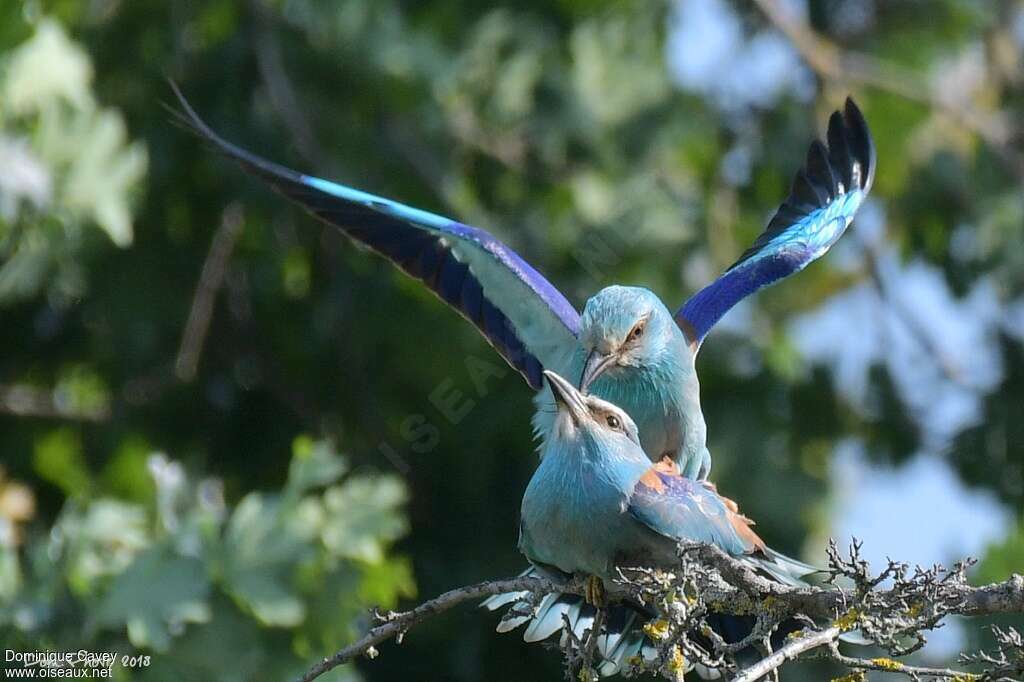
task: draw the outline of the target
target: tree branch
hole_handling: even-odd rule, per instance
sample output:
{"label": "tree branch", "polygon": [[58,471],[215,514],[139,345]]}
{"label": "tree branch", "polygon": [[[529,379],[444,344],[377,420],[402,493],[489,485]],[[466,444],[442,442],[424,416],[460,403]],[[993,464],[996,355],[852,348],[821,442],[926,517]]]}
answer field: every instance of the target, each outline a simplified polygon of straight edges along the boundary
{"label": "tree branch", "polygon": [[215,299],[223,280],[228,261],[244,225],[242,211],[238,205],[232,204],[225,209],[221,222],[214,235],[206,258],[203,265],[175,364],[175,374],[179,381],[190,382],[195,378],[201,353],[212,316]]}
{"label": "tree branch", "polygon": [[804,653],[813,649],[830,644],[836,641],[842,632],[840,628],[835,626],[803,636],[794,638],[777,651],[771,654],[743,670],[732,682],[753,682],[762,678],[789,661],[794,660]]}
{"label": "tree branch", "polygon": [[[860,544],[855,541],[847,557],[840,556],[834,544],[829,547],[829,567],[825,572],[832,584],[824,586],[793,586],[776,583],[716,547],[697,544],[681,544],[679,570],[622,568],[619,579],[605,585],[609,602],[639,602],[665,616],[644,629],[659,648],[659,661],[653,666],[638,661],[636,670],[658,670],[670,678],[677,678],[681,661],[696,662],[726,674],[735,673],[734,682],[751,682],[776,673],[789,660],[825,657],[851,670],[901,673],[913,679],[929,676],[942,679],[998,680],[1024,673],[1024,648],[1017,630],[995,630],[998,650],[961,656],[961,664],[985,667],[980,673],[908,665],[889,658],[860,658],[843,655],[837,646],[843,634],[856,629],[892,657],[907,656],[925,643],[923,632],[936,628],[947,615],[975,616],[1024,613],[1024,576],[1014,575],[1003,582],[980,586],[966,584],[966,570],[971,562],[961,562],[949,571],[937,565],[927,570],[892,561],[880,574],[871,573],[869,564],[860,557]],[[359,656],[376,657],[378,644],[393,638],[400,643],[405,633],[417,624],[467,601],[510,592],[526,592],[536,602],[553,591],[584,596],[586,591],[581,579],[560,585],[540,578],[521,577],[456,588],[403,613],[375,614],[379,622],[364,637],[311,667],[299,682],[310,682],[320,675]],[[729,644],[713,632],[704,619],[712,613],[758,616],[754,632],[739,643]],[[600,627],[597,620],[594,628],[580,637],[568,632],[564,654],[570,670],[589,668]],[[790,635],[783,646],[772,653],[770,634],[795,618],[809,626]],[[734,656],[741,649],[761,645],[769,650],[762,659],[739,670]],[[690,638],[696,631],[704,635],[711,648]],[[851,586],[835,586],[838,579]],[[880,589],[884,581],[892,586]]]}
{"label": "tree branch", "polygon": [[406,632],[414,626],[427,619],[447,611],[464,602],[504,593],[525,591],[537,594],[545,594],[555,591],[568,591],[580,595],[583,591],[570,585],[560,587],[551,581],[529,577],[483,582],[451,590],[406,612],[378,614],[377,619],[383,622],[370,630],[364,637],[313,666],[300,678],[298,682],[310,682],[324,673],[361,655],[373,658],[377,656],[376,645],[393,638],[399,643]]}

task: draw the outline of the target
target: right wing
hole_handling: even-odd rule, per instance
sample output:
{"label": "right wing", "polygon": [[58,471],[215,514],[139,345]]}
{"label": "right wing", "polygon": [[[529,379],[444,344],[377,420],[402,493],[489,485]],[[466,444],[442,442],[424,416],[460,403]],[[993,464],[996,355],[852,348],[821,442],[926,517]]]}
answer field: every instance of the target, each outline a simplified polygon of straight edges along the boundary
{"label": "right wing", "polygon": [[833,112],[829,122],[827,136],[828,147],[816,140],[809,148],[804,167],[796,174],[790,194],[753,245],[715,281],[692,296],[676,313],[675,318],[691,343],[698,347],[712,326],[738,302],[759,289],[797,272],[826,253],[845,231],[870,190],[876,166],[875,148],[866,121],[853,100],[848,98],[843,113]]}

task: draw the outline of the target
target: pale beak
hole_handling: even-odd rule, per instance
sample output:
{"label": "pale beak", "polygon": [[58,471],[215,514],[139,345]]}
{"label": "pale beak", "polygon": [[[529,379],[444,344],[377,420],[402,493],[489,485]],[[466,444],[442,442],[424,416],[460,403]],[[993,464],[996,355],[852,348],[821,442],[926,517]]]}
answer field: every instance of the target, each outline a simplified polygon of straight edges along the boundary
{"label": "pale beak", "polygon": [[587,357],[580,379],[580,389],[586,391],[590,385],[596,379],[610,367],[617,363],[618,357],[616,353],[602,354],[594,348]]}
{"label": "pale beak", "polygon": [[579,425],[581,421],[589,416],[589,412],[582,394],[568,381],[556,373],[545,370],[544,373],[553,394],[559,412],[567,412],[575,425]]}

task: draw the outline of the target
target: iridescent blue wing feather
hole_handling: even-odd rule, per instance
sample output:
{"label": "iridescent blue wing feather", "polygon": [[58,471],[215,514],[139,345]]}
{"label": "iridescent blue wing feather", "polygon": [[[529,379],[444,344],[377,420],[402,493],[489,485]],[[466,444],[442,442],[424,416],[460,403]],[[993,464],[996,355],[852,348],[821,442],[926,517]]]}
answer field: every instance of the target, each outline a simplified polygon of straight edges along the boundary
{"label": "iridescent blue wing feather", "polygon": [[182,121],[227,156],[320,219],[342,231],[347,236],[390,260],[403,271],[427,285],[431,290],[475,325],[490,343],[536,390],[543,386],[542,373],[545,366],[560,367],[575,347],[580,322],[578,313],[563,295],[515,252],[487,232],[452,220],[319,178],[301,174],[261,158],[225,141],[203,122],[175,87],[182,109]]}
{"label": "iridescent blue wing feather", "polygon": [[730,507],[730,503],[718,495],[710,484],[685,478],[675,473],[666,473],[653,469],[637,483],[629,500],[628,511],[632,516],[655,532],[675,541],[701,542],[715,545],[733,556],[746,555],[764,546],[749,527],[750,522]]}
{"label": "iridescent blue wing feather", "polygon": [[790,194],[753,245],[718,279],[691,297],[676,313],[676,319],[692,343],[698,346],[715,323],[738,302],[759,289],[802,269],[825,253],[842,236],[870,189],[876,166],[875,148],[865,119],[853,101],[847,98],[843,113],[833,112],[829,122],[826,145],[816,140],[808,151],[804,167],[797,173]]}

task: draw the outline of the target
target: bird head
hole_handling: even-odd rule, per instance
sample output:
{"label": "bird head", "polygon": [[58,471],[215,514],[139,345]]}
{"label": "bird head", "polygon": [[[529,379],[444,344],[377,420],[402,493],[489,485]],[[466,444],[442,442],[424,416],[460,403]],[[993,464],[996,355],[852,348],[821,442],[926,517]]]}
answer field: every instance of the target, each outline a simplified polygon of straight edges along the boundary
{"label": "bird head", "polygon": [[672,345],[673,339],[682,340],[682,334],[669,311],[654,293],[644,288],[621,286],[611,286],[603,289],[587,301],[581,320],[580,341],[586,356],[579,386],[584,390],[603,373],[613,374],[622,368],[640,368],[653,365]]}
{"label": "bird head", "polygon": [[551,438],[553,446],[585,446],[597,442],[646,462],[646,457],[641,449],[637,427],[627,413],[613,404],[594,396],[583,393],[564,378],[552,371],[544,371],[545,376],[553,394],[557,410],[557,416]]}

